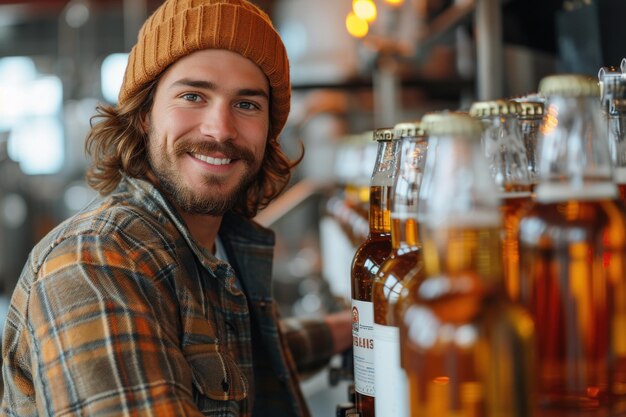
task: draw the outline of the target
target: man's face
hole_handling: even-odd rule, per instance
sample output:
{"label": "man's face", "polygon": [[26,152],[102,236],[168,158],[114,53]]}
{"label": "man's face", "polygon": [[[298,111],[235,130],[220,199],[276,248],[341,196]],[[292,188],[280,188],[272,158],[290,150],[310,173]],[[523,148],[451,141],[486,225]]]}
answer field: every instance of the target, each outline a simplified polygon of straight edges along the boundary
{"label": "man's face", "polygon": [[146,119],[146,123],[149,134],[148,153],[151,169],[158,186],[178,209],[190,214],[205,214],[220,216],[234,205],[238,197],[245,192],[261,166],[269,129],[269,84],[263,72],[253,62],[234,52],[223,50],[201,50],[184,57],[172,65],[163,75],[157,85],[152,108]]}

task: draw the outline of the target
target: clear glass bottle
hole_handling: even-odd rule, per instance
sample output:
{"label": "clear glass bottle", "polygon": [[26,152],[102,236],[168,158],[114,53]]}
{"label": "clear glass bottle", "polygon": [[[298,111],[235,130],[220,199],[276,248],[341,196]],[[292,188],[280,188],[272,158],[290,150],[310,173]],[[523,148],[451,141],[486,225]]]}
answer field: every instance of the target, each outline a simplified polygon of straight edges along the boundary
{"label": "clear glass bottle", "polygon": [[369,233],[367,239],[357,250],[353,259],[351,270],[352,322],[355,389],[355,407],[362,417],[373,417],[375,413],[374,366],[374,314],[372,302],[372,284],[381,266],[391,253],[391,236],[390,199],[394,182],[398,172],[399,141],[393,140],[393,128],[374,130],[374,138],[378,144],[377,156],[370,183],[369,214]]}
{"label": "clear glass bottle", "polygon": [[490,173],[480,144],[481,124],[467,114],[452,113],[438,116],[431,125],[427,115],[421,120],[428,135],[429,147],[419,199],[418,216],[426,277],[416,287],[412,301],[407,307],[400,325],[406,326],[405,367],[409,379],[410,413],[411,417],[504,416],[514,417],[531,415],[533,401],[531,391],[533,324],[528,314],[518,305],[511,302],[504,292],[502,264],[500,203],[497,188]]}
{"label": "clear glass bottle", "polygon": [[[601,106],[606,122],[609,141],[609,147],[614,169],[614,178],[619,190],[620,198],[623,202],[626,202],[626,73],[611,67],[602,67],[598,74],[600,89]],[[626,58],[622,62],[622,66],[626,71]]]}
{"label": "clear glass bottle", "polygon": [[538,395],[544,411],[575,413],[575,411],[606,415],[626,391],[626,373],[616,371],[624,353],[619,351],[619,336],[624,330],[614,328],[619,323],[624,324],[626,265],[626,219],[612,175],[611,161],[605,127],[599,107],[599,87],[595,80],[583,75],[554,75],[541,80],[540,91],[546,98],[546,112],[540,130],[540,181],[536,189],[535,200],[520,221],[520,268],[521,298],[535,319],[537,338]]}
{"label": "clear glass bottle", "polygon": [[396,139],[400,141],[399,170],[391,200],[391,231],[392,249],[390,255],[383,264],[372,286],[372,299],[374,310],[375,391],[376,395],[375,410],[377,416],[391,416],[404,417],[408,416],[408,399],[406,393],[406,376],[400,365],[400,341],[398,325],[394,321],[394,307],[403,286],[405,276],[417,265],[421,265],[421,248],[419,244],[419,231],[417,225],[417,209],[418,195],[427,149],[427,141],[420,122],[399,123],[394,127]]}
{"label": "clear glass bottle", "polygon": [[521,106],[518,102],[505,100],[475,102],[471,107],[469,115],[483,122],[484,128],[481,138],[481,142],[492,176],[497,184],[501,203],[501,210],[503,217],[503,259],[505,286],[508,294],[514,300],[519,300],[519,255],[517,234],[519,223],[519,219],[524,208],[531,201],[531,187],[529,165],[525,146],[522,137],[518,117],[521,112]]}

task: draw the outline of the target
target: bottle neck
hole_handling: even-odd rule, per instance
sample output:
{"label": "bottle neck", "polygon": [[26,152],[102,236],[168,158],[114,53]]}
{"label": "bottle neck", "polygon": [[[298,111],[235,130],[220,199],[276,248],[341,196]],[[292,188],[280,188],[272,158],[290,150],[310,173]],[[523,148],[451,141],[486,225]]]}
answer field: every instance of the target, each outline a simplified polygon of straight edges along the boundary
{"label": "bottle neck", "polygon": [[529,179],[531,183],[536,183],[538,180],[538,165],[537,167],[539,149],[538,144],[537,137],[539,133],[539,129],[541,124],[541,118],[525,118],[523,119],[519,119],[519,123],[522,141],[526,151],[529,173]]}
{"label": "bottle neck", "polygon": [[514,115],[504,115],[494,117],[483,132],[482,139],[482,144],[491,174],[503,193],[508,187],[523,185],[521,186],[530,186],[529,167],[526,151],[517,119]]}
{"label": "bottle neck", "polygon": [[452,222],[461,222],[469,224],[486,219],[500,219],[498,189],[487,166],[479,140],[474,140],[452,136],[443,136],[429,138],[429,149],[424,170],[424,175],[419,194],[418,217],[421,229],[423,224],[427,224],[431,227],[437,227]]}
{"label": "bottle neck", "polygon": [[427,151],[427,142],[425,138],[409,137],[401,140],[400,161],[399,173],[396,179],[391,201],[392,247],[396,249],[406,246],[418,246],[418,236],[416,215],[418,206],[419,189],[421,184]]}
{"label": "bottle neck", "polygon": [[379,141],[376,160],[370,183],[370,203],[369,215],[370,235],[385,234],[389,234],[391,230],[390,217],[391,194],[394,182],[398,173],[398,164],[400,145],[399,141]]}
{"label": "bottle neck", "polygon": [[369,221],[370,236],[376,235],[391,234],[390,204],[391,186],[378,186],[374,185],[370,187],[370,198]]}
{"label": "bottle neck", "polygon": [[571,97],[553,96],[549,98],[545,117],[540,130],[541,151],[540,156],[540,182],[536,190],[536,199],[541,202],[554,202],[575,199],[611,199],[616,197],[617,189],[613,182],[613,173],[605,122],[603,122],[597,97]]}

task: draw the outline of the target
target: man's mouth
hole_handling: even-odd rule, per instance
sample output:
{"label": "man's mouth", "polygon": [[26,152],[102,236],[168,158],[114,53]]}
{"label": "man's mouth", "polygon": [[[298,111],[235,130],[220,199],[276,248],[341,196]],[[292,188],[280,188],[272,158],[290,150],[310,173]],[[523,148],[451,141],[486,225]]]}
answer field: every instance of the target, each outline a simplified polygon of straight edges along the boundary
{"label": "man's mouth", "polygon": [[224,165],[229,164],[232,160],[233,159],[225,158],[215,158],[200,154],[194,153],[191,155],[195,158],[205,162],[212,165]]}

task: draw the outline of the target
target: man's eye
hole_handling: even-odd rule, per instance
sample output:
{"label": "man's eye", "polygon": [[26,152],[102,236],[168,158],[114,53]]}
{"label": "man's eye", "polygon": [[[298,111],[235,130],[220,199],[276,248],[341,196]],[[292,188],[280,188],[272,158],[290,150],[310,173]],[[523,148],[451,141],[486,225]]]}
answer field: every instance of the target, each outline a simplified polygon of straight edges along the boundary
{"label": "man's eye", "polygon": [[259,109],[259,105],[258,107],[256,104],[249,102],[241,102],[239,103],[238,103],[237,107],[247,110]]}
{"label": "man's eye", "polygon": [[201,97],[197,94],[191,93],[187,93],[182,96],[183,99],[189,101],[195,102],[199,100],[200,98]]}

